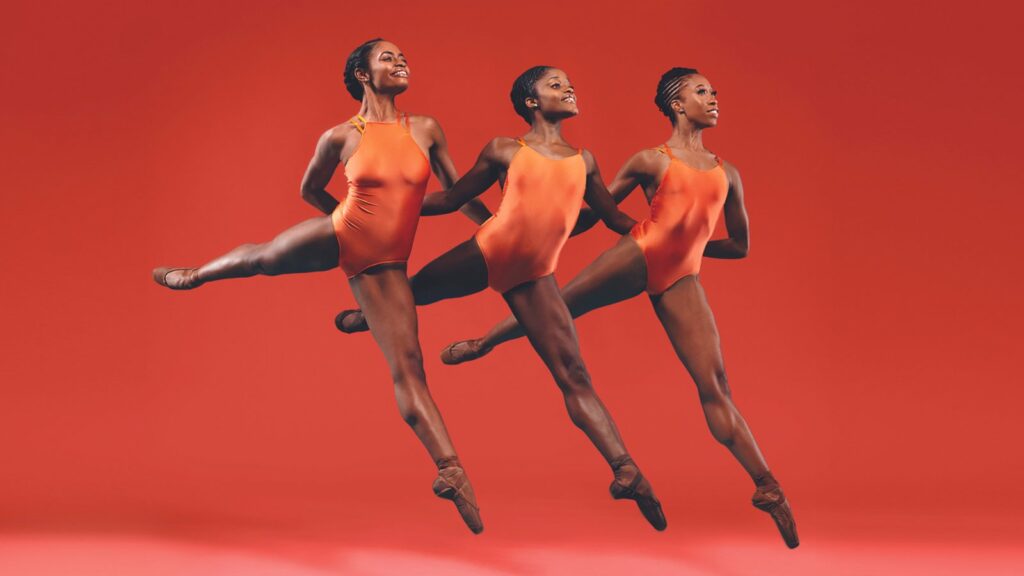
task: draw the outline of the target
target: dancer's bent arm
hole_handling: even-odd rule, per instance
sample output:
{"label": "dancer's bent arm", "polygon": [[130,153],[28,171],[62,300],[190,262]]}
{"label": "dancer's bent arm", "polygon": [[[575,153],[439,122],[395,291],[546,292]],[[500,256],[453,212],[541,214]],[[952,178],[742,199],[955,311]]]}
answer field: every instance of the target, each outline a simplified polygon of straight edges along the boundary
{"label": "dancer's bent arm", "polygon": [[587,179],[584,200],[602,220],[608,228],[620,234],[626,234],[636,224],[635,220],[623,212],[619,211],[615,201],[605,186],[595,159],[588,150],[584,150],[583,155],[587,168]]}
{"label": "dancer's bent arm", "polygon": [[507,138],[495,138],[481,152],[474,166],[461,178],[450,187],[443,191],[429,194],[425,197],[421,211],[422,215],[427,216],[451,213],[487,190],[498,178],[500,172],[508,163],[501,161],[508,153],[509,142],[515,142]]}
{"label": "dancer's bent arm", "polygon": [[331,214],[340,202],[326,191],[326,186],[331,179],[340,161],[341,151],[345,144],[348,133],[354,130],[348,127],[339,126],[326,131],[319,140],[301,183],[301,195],[304,200],[325,214]]}
{"label": "dancer's bent arm", "polygon": [[[432,138],[432,144],[430,150],[430,161],[432,169],[444,190],[450,189],[458,179],[458,175],[453,163],[449,154],[447,141],[441,126],[434,118],[427,116],[421,117]],[[483,203],[477,199],[472,199],[459,209],[463,214],[477,224],[481,224],[490,217],[491,213]]]}
{"label": "dancer's bent arm", "polygon": [[[650,161],[645,152],[640,152],[631,157],[620,169],[618,173],[608,187],[608,191],[617,205],[623,201],[639,186],[645,184],[648,178]],[[585,206],[581,211],[579,217],[571,235],[576,235],[588,230],[596,224],[600,218],[596,212]]]}
{"label": "dancer's bent arm", "polygon": [[743,199],[743,189],[738,170],[728,162],[722,162],[729,180],[729,189],[723,209],[728,238],[709,241],[702,254],[707,257],[726,259],[734,259],[743,258],[747,255],[749,248],[749,222]]}

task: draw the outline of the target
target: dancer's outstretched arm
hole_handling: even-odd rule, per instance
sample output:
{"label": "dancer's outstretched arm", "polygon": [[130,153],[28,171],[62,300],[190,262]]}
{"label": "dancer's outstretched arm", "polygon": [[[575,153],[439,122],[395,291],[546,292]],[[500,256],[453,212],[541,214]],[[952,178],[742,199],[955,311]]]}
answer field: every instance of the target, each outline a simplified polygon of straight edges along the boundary
{"label": "dancer's outstretched arm", "polygon": [[587,179],[584,200],[610,229],[625,235],[636,224],[635,220],[628,215],[618,210],[617,205],[603,182],[596,160],[588,150],[584,150],[583,155],[587,168]]}
{"label": "dancer's outstretched arm", "polygon": [[480,154],[474,166],[460,179],[444,191],[429,194],[425,197],[421,211],[421,215],[428,216],[450,213],[458,209],[487,190],[498,178],[501,171],[508,164],[502,160],[508,156],[508,150],[509,142],[515,142],[507,138],[496,138],[486,145]]}
{"label": "dancer's outstretched arm", "polygon": [[724,217],[729,238],[709,241],[702,254],[707,257],[726,259],[734,259],[743,258],[747,255],[749,247],[749,222],[743,199],[743,189],[738,170],[728,162],[722,162],[729,180],[729,188],[724,207]]}
{"label": "dancer's outstretched arm", "polygon": [[[458,175],[448,151],[448,144],[444,133],[440,125],[434,118],[423,115],[422,120],[432,138],[432,142],[430,150],[430,162],[432,170],[440,183],[442,188],[446,190],[450,189],[458,179]],[[481,224],[491,217],[491,213],[483,203],[477,199],[472,199],[459,209],[462,213],[477,224]]]}

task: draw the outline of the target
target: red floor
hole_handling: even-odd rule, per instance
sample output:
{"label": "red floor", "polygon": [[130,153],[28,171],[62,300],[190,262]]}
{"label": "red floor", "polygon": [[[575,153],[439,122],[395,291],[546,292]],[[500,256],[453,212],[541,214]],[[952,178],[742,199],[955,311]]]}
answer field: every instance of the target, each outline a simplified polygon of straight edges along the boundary
{"label": "red floor", "polygon": [[1024,573],[1024,551],[1008,542],[958,541],[925,542],[883,538],[874,540],[831,538],[807,538],[799,549],[790,551],[774,540],[728,537],[692,538],[682,533],[600,545],[551,542],[519,542],[464,538],[437,543],[435,550],[393,546],[348,544],[338,541],[253,538],[229,543],[215,537],[206,540],[167,538],[138,535],[72,535],[38,534],[0,536],[0,574],[23,576],[183,576],[212,575],[278,576],[375,575],[398,574],[439,575],[585,574],[594,576],[631,574],[688,576],[693,575],[879,575],[883,574],[974,575],[1018,575]]}

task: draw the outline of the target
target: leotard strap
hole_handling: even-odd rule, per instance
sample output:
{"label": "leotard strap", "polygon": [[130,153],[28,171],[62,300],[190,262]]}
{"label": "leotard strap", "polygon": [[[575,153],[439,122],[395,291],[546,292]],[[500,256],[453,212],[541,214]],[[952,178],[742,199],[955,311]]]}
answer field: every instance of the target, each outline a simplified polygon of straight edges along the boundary
{"label": "leotard strap", "polygon": [[[362,134],[364,133],[367,122],[368,121],[359,114],[357,114],[355,118],[348,121]],[[362,124],[356,121],[357,118]]]}
{"label": "leotard strap", "polygon": [[[657,152],[662,153],[669,157],[672,160],[676,159],[670,148],[666,145],[662,145],[654,148]],[[718,155],[711,152],[715,160],[717,165],[722,165],[723,163],[721,159]]]}

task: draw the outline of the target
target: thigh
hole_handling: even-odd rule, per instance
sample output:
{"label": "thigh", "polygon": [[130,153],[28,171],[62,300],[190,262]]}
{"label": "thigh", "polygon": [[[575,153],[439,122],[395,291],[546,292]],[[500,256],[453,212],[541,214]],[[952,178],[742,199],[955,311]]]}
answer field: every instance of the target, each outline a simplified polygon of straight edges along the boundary
{"label": "thigh", "polygon": [[462,297],[484,290],[487,286],[487,271],[486,264],[475,238],[471,238],[432,260],[411,278],[411,282],[416,303],[420,305],[435,302],[442,299]]}
{"label": "thigh", "polygon": [[548,367],[558,375],[557,371],[566,367],[582,367],[578,341],[572,318],[552,274],[533,281],[522,284],[504,293],[503,296],[531,344]]}
{"label": "thigh", "polygon": [[418,323],[412,294],[404,266],[375,268],[350,278],[349,282],[356,300],[364,314],[371,333],[384,355],[394,375],[411,364],[418,369],[422,369],[421,353],[418,338]]}
{"label": "thigh", "polygon": [[264,258],[271,261],[283,272],[298,272],[328,270],[338,265],[339,249],[332,221],[330,216],[321,216],[304,221],[283,231],[264,247]]}
{"label": "thigh", "polygon": [[679,281],[661,295],[652,297],[653,306],[678,356],[695,380],[699,387],[725,373],[719,335],[711,309],[706,299],[705,293],[696,276],[687,276]]}
{"label": "thigh", "polygon": [[646,264],[641,249],[632,238],[626,235],[615,246],[601,254],[597,259],[585,268],[562,289],[563,298],[574,316],[636,296],[644,290],[646,283]]}

